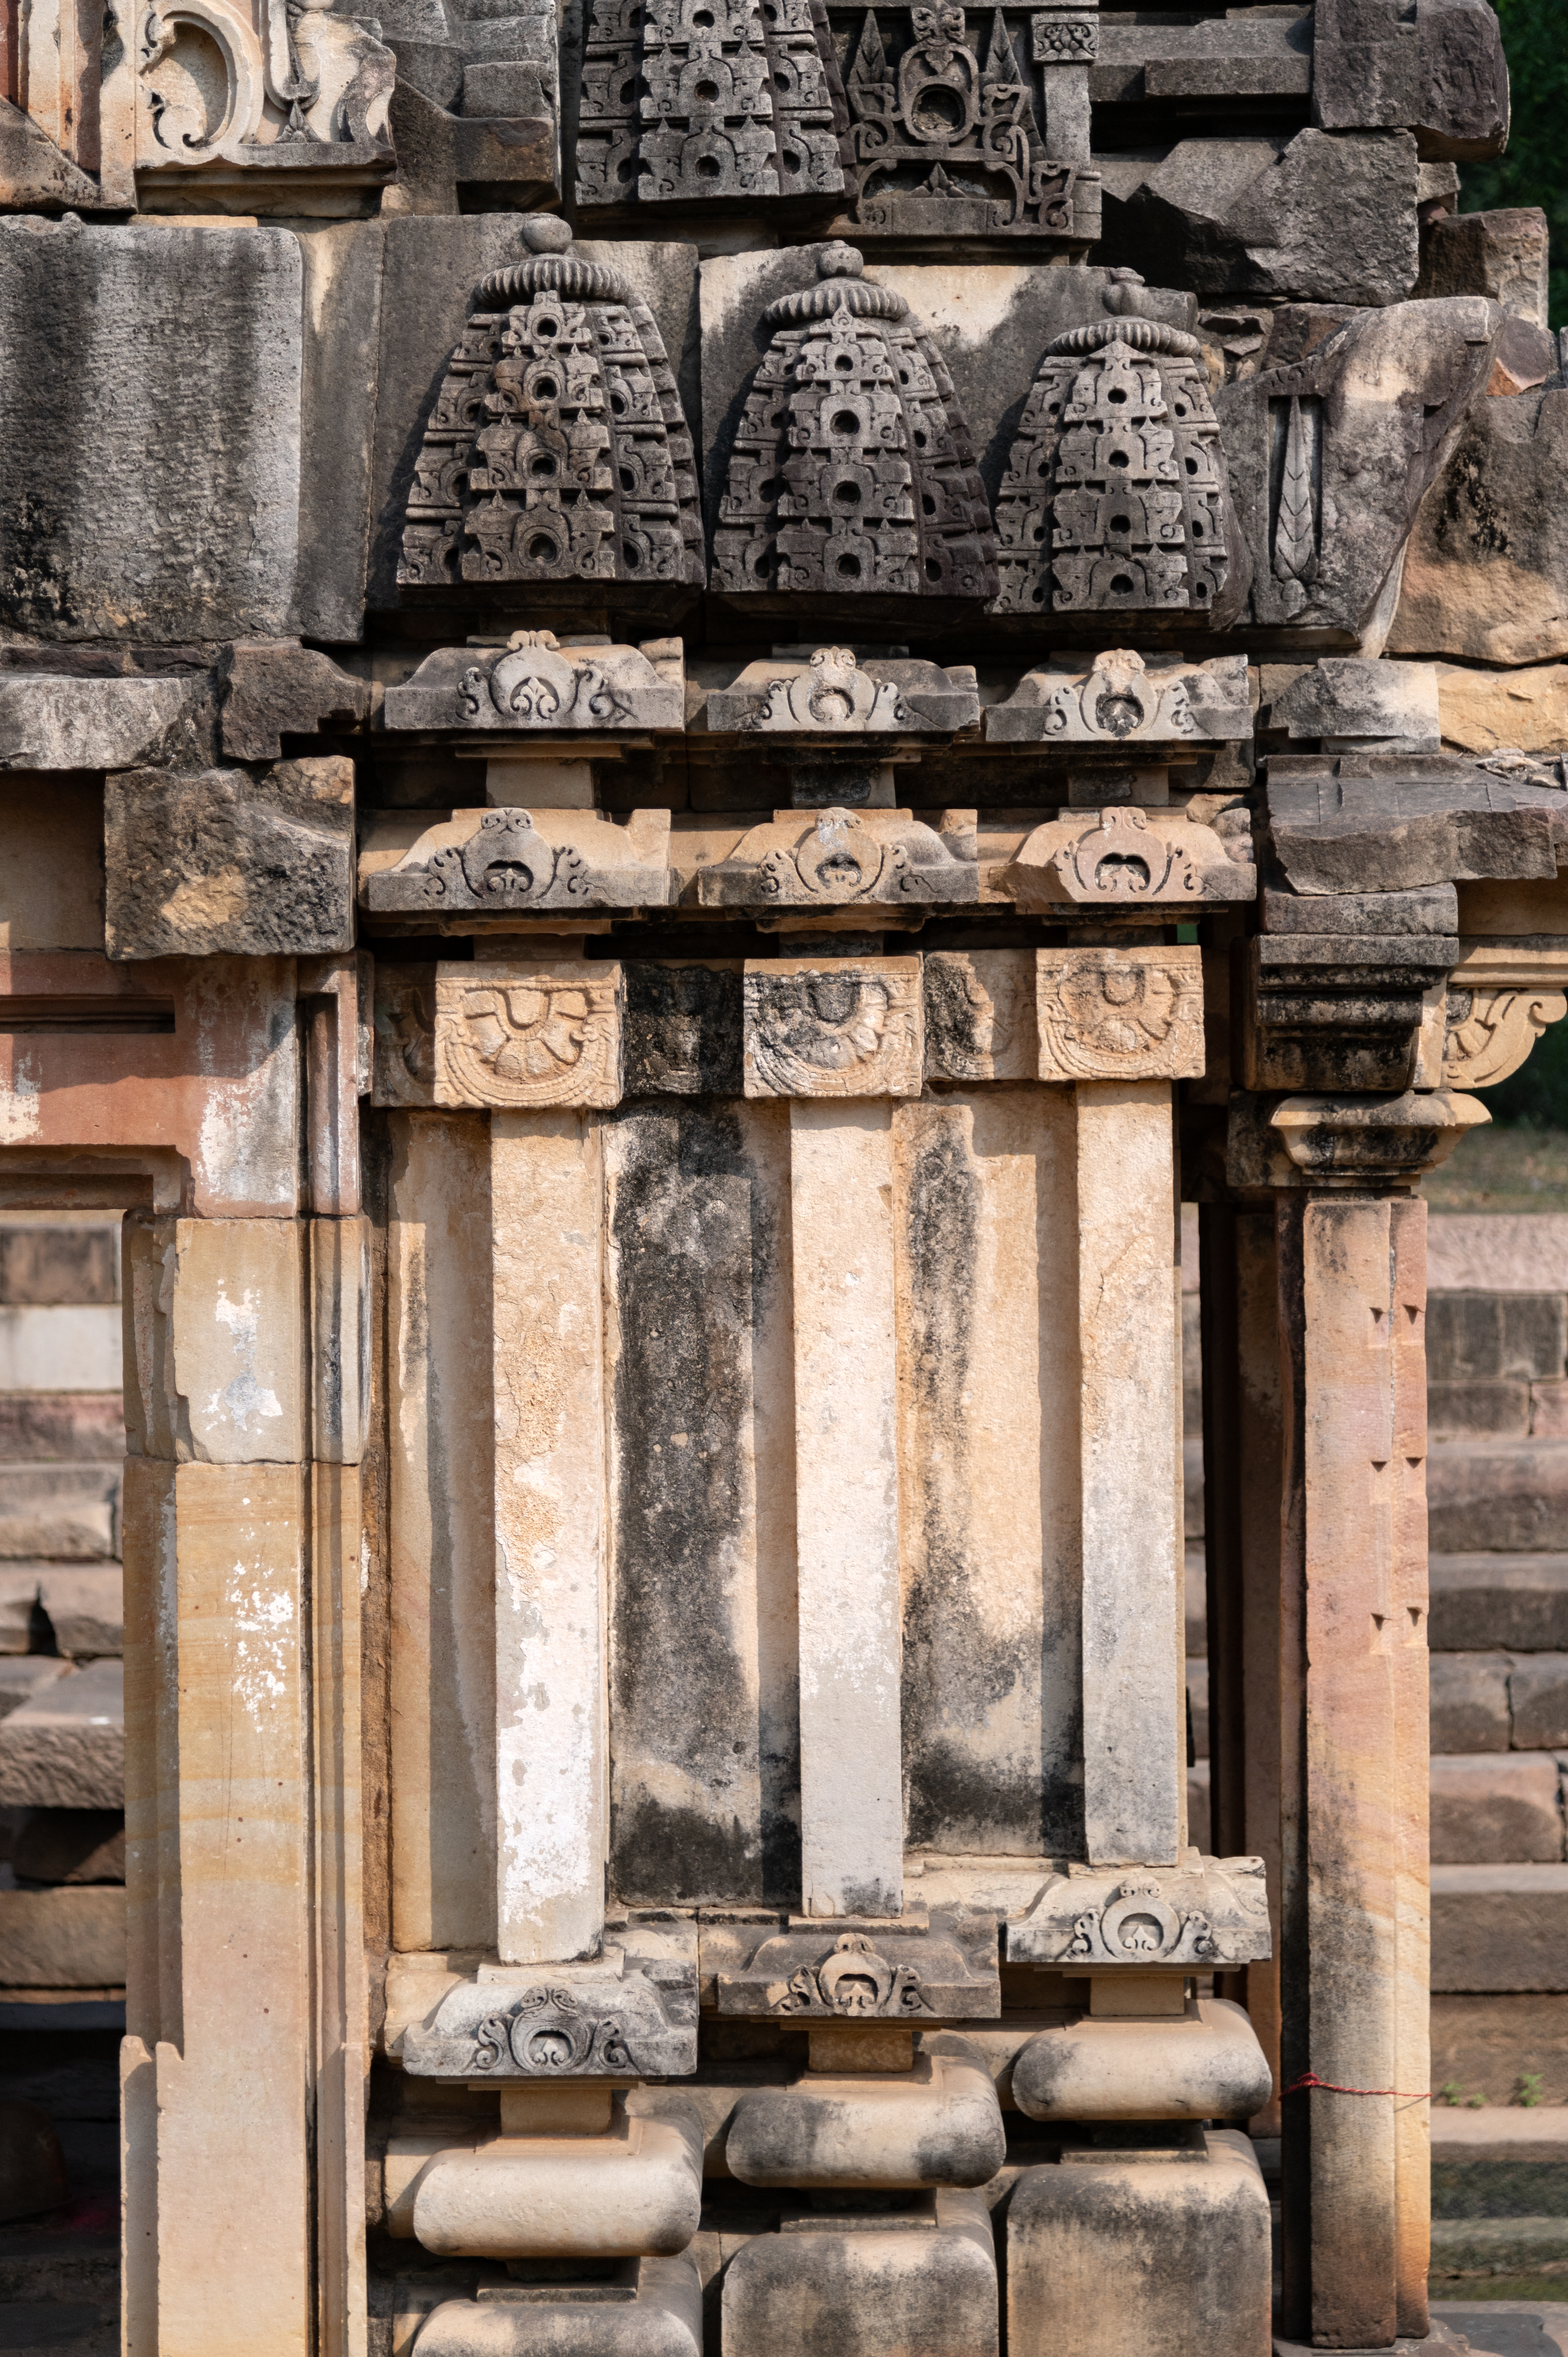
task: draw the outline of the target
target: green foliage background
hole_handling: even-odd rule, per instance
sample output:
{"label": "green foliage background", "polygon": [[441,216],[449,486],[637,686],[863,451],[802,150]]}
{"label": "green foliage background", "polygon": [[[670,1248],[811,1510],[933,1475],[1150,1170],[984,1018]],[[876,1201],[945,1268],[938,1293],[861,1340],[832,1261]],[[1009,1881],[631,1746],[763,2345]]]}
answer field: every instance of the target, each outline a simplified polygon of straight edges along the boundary
{"label": "green foliage background", "polygon": [[1493,0],[1501,23],[1511,81],[1512,124],[1508,151],[1495,162],[1460,167],[1462,211],[1538,205],[1546,212],[1552,231],[1552,322],[1554,327],[1568,325],[1568,0]]}

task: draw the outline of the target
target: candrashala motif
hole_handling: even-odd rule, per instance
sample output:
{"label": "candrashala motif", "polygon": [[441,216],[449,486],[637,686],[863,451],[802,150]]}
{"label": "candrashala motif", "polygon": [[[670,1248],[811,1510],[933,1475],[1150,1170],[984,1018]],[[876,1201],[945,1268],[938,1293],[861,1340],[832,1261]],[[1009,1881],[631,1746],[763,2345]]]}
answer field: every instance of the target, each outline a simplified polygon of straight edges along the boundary
{"label": "candrashala motif", "polygon": [[1193,905],[1201,902],[1251,900],[1256,894],[1257,870],[1249,856],[1251,834],[1223,838],[1214,828],[1188,820],[1182,811],[1145,811],[1134,805],[1110,805],[1098,813],[1078,812],[1047,822],[1033,831],[1000,876],[1001,889],[1021,909],[1035,910],[1068,903]]}
{"label": "candrashala motif", "polygon": [[475,647],[440,649],[429,655],[407,683],[387,689],[382,716],[384,728],[524,731],[682,728],[684,716],[680,641],[651,641],[638,650],[603,640],[576,640],[563,648],[552,630],[513,631],[502,651],[486,655]]}
{"label": "candrashala motif", "polygon": [[393,858],[378,848],[376,828],[367,827],[360,856],[361,904],[377,912],[426,914],[441,920],[468,911],[488,915],[564,913],[666,904],[671,893],[668,812],[633,812],[625,826],[590,812],[542,812],[538,819],[525,808],[512,806],[457,813],[433,825]]}
{"label": "candrashala motif", "polygon": [[[1100,233],[1100,176],[1089,167],[1087,137],[1069,155],[1052,156],[1040,131],[1035,91],[1019,54],[1020,42],[1034,71],[1050,76],[1076,67],[1085,81],[1098,28],[1093,18],[1051,19],[1038,14],[1018,20],[994,6],[972,36],[962,5],[916,5],[905,8],[834,9],[840,22],[850,21],[853,59],[844,81],[851,113],[855,199],[846,224],[855,234],[1045,237],[1090,241]],[[1086,89],[1082,129],[1089,128]]]}
{"label": "candrashala motif", "polygon": [[398,581],[408,587],[488,581],[573,579],[701,584],[702,530],[692,441],[662,341],[650,310],[616,273],[571,253],[571,231],[553,216],[533,216],[522,226],[530,258],[482,279],[425,430],[408,502]]}
{"label": "candrashala motif", "polygon": [[830,805],[812,817],[785,813],[746,833],[729,858],[701,871],[699,898],[703,907],[844,907],[861,903],[972,903],[979,898],[979,870],[972,839],[958,849],[929,825],[899,813],[859,812]]}
{"label": "candrashala motif", "polygon": [[922,2021],[946,2018],[983,2018],[1000,2007],[995,1917],[939,1910],[914,1925],[876,1925],[862,1920],[792,1929],[763,1939],[746,1963],[720,1968],[716,1975],[717,2009],[721,2015]]}
{"label": "candrashala motif", "polygon": [[375,18],[338,13],[328,0],[256,0],[241,7],[232,0],[182,0],[166,9],[153,5],[137,11],[138,167],[187,169],[220,160],[241,164],[263,160],[274,167],[376,167],[383,177],[394,161],[387,118],[397,70],[394,52],[382,43]]}
{"label": "candrashala motif", "polygon": [[977,726],[982,715],[973,666],[942,667],[924,658],[871,657],[863,662],[851,649],[829,646],[814,648],[806,660],[779,656],[751,661],[727,688],[709,690],[704,711],[708,730],[809,736],[950,733]]}
{"label": "candrashala motif", "polygon": [[587,210],[636,201],[670,204],[740,197],[752,200],[832,197],[847,186],[843,147],[848,122],[837,59],[822,0],[590,0],[583,72],[577,152],[577,203]]}
{"label": "candrashala motif", "polygon": [[[1069,331],[1049,344],[1022,418],[996,505],[1001,585],[996,608],[1010,612],[1180,611],[1212,621],[1234,619],[1247,589],[1220,444],[1197,339],[1154,319],[1128,316]],[[1118,287],[1112,296],[1137,301],[1136,290]]]}
{"label": "candrashala motif", "polygon": [[1039,1077],[1043,1080],[1173,1079],[1201,1076],[1205,1068],[1200,951],[1195,946],[1163,949],[1039,951],[1036,962],[1036,1007],[1039,1030]]}
{"label": "candrashala motif", "polygon": [[1196,1858],[1176,1868],[1122,1870],[1077,1867],[1050,1878],[1027,1915],[1006,1927],[1009,1961],[1062,1964],[1069,1968],[1232,1964],[1268,1957],[1271,1944],[1263,1863],[1260,1858]]}
{"label": "candrashala motif", "polygon": [[1026,673],[1007,702],[988,707],[985,716],[986,740],[1139,747],[1146,744],[1245,740],[1252,727],[1246,657],[1220,657],[1197,665],[1176,658],[1149,659],[1133,650],[1108,650],[1097,655],[1087,671],[1064,660]]}
{"label": "candrashala motif", "polygon": [[863,279],[863,256],[836,242],[820,251],[816,286],[779,298],[762,316],[772,339],[753,380],[735,440],[715,534],[712,586],[715,591],[882,592],[985,599],[995,592],[994,543],[968,430],[944,363],[903,296]]}
{"label": "candrashala motif", "polygon": [[[590,1966],[550,1965],[539,1979],[489,1966],[482,1978],[460,1982],[444,1996],[428,2026],[411,2027],[403,2036],[403,2067],[414,2076],[511,2082],[555,2078],[676,2075],[693,2071],[697,2061],[697,2003],[694,1940],[691,1954],[640,1953],[619,1943],[639,1938],[636,1930],[607,1938],[603,1959]],[[669,1950],[678,1943],[644,1943]]]}
{"label": "candrashala motif", "polygon": [[621,1097],[622,987],[618,964],[581,965],[513,975],[469,966],[439,970],[436,988],[435,1095],[437,1103],[509,1107],[615,1106]]}
{"label": "candrashala motif", "polygon": [[924,1044],[919,960],[909,957],[791,971],[749,963],[745,974],[745,1092],[747,1097],[918,1096],[921,1088]]}

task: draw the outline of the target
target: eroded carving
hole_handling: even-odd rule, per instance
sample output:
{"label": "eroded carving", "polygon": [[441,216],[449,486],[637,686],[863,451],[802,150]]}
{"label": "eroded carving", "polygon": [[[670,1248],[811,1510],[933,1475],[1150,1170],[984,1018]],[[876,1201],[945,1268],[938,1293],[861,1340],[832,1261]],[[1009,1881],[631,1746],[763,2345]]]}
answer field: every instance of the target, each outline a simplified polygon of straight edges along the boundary
{"label": "eroded carving", "polygon": [[968,1082],[1036,1078],[1038,1057],[1035,1015],[1035,954],[1026,950],[929,952],[923,959],[927,1078]]}
{"label": "eroded carving", "polygon": [[1088,670],[1065,661],[1026,673],[1008,702],[986,708],[986,740],[1121,746],[1240,741],[1251,736],[1251,719],[1245,656],[1219,657],[1197,665],[1175,658],[1148,660],[1134,651],[1114,650],[1098,654]]}
{"label": "eroded carving", "polygon": [[[1010,236],[1088,241],[1100,232],[1100,175],[1089,168],[1087,72],[1098,29],[1093,18],[1032,16],[994,8],[972,35],[962,6],[918,5],[908,7],[834,10],[852,25],[853,59],[844,80],[852,121],[854,201],[846,227],[871,235]],[[1051,81],[1073,68],[1083,83],[1081,137],[1050,149],[1042,133],[1036,76]],[[1046,95],[1047,133],[1054,130],[1052,100]]]}
{"label": "eroded carving", "polygon": [[485,656],[471,647],[441,649],[426,658],[408,683],[386,692],[381,725],[390,729],[440,729],[611,732],[630,729],[681,729],[684,718],[681,642],[651,642],[657,651],[672,645],[655,663],[646,651],[610,643],[561,645],[553,632],[547,630],[514,631],[501,651]]}
{"label": "eroded carving", "polygon": [[622,1093],[622,987],[619,965],[591,963],[585,960],[522,973],[474,964],[437,968],[435,1048],[436,1103],[510,1107],[614,1106]]}
{"label": "eroded carving", "polygon": [[930,734],[973,727],[981,717],[976,675],[971,665],[942,668],[924,659],[873,658],[863,663],[848,648],[815,648],[805,662],[777,658],[751,662],[727,689],[709,691],[704,711],[710,731],[818,735]]}
{"label": "eroded carving", "polygon": [[508,913],[571,912],[663,904],[670,899],[668,812],[637,812],[623,827],[590,812],[531,812],[520,806],[435,818],[405,849],[382,849],[378,836],[396,834],[395,825],[369,828],[360,852],[360,902],[374,911],[431,913],[439,919],[468,910],[500,917]]}
{"label": "eroded carving", "polygon": [[394,160],[387,117],[396,75],[395,53],[382,43],[376,20],[336,12],[329,0],[261,0],[241,8],[231,0],[179,0],[176,6],[148,5],[141,16],[136,47],[138,168],[185,170],[220,161],[285,169],[327,166],[369,177],[383,177]]}
{"label": "eroded carving", "polygon": [[940,1910],[918,1920],[888,1923],[864,1919],[814,1923],[795,1919],[787,1931],[761,1939],[747,1963],[721,1964],[715,1977],[718,2012],[770,2018],[904,2019],[983,2017],[1000,2006],[995,1917]]}
{"label": "eroded carving", "polygon": [[[1002,874],[1001,887],[1022,909],[1036,909],[1067,903],[1176,905],[1253,899],[1257,888],[1256,868],[1250,860],[1231,858],[1228,842],[1208,826],[1188,820],[1180,812],[1148,812],[1133,805],[1115,805],[1096,813],[1075,812],[1036,827]],[[1251,847],[1244,838],[1236,838],[1238,850]]]}
{"label": "eroded carving", "polygon": [[1026,1917],[1007,1926],[1007,1954],[1012,1961],[1059,1964],[1069,1969],[1230,1965],[1268,1957],[1271,1941],[1262,1860],[1241,1857],[1220,1860],[1207,1857],[1174,1869],[1101,1870],[1075,1867],[1066,1875],[1052,1876]]}
{"label": "eroded carving", "polygon": [[780,813],[772,822],[748,831],[728,860],[703,869],[698,880],[699,898],[703,906],[841,908],[861,903],[971,903],[978,899],[978,866],[972,837],[950,839],[906,813],[854,811],[832,805],[811,816]]}
{"label": "eroded carving", "polygon": [[693,447],[664,347],[650,310],[616,273],[571,252],[571,231],[554,217],[534,216],[523,227],[530,257],[481,281],[424,433],[408,503],[398,580],[405,586],[446,586],[463,581],[587,579],[701,585],[702,532]]}
{"label": "eroded carving", "polygon": [[1047,1081],[1201,1077],[1204,1068],[1201,955],[1197,946],[1159,949],[1043,951],[1036,952],[1036,1004],[1039,1035],[1039,1078]]}
{"label": "eroded carving", "polygon": [[745,977],[745,1093],[749,1097],[832,1097],[918,1096],[921,1086],[924,1044],[919,959],[911,957],[817,964],[747,963]]}
{"label": "eroded carving", "polygon": [[848,121],[835,52],[821,0],[591,0],[584,62],[577,153],[577,203],[587,209],[636,201],[670,204],[742,197],[752,200],[836,195],[847,185],[840,144]]}
{"label": "eroded carving", "polygon": [[1237,601],[1231,578],[1237,539],[1217,422],[1197,339],[1154,319],[1127,316],[1059,335],[1048,347],[1028,399],[997,502],[1001,610],[1080,612],[1144,609],[1229,619]]}
{"label": "eroded carving", "polygon": [[970,437],[945,365],[902,295],[864,280],[861,254],[836,242],[820,253],[818,285],[772,303],[762,318],[773,337],[749,388],[732,452],[715,537],[712,587],[724,591],[883,592],[983,599],[995,592],[994,541]]}
{"label": "eroded carving", "polygon": [[589,1965],[551,1964],[540,1977],[493,1967],[447,1991],[428,2024],[408,2029],[402,2038],[403,2068],[415,2076],[512,2082],[544,2079],[673,2076],[690,2072],[697,2063],[697,1988],[693,1936],[650,1937],[639,1926],[607,1940],[603,1960]]}

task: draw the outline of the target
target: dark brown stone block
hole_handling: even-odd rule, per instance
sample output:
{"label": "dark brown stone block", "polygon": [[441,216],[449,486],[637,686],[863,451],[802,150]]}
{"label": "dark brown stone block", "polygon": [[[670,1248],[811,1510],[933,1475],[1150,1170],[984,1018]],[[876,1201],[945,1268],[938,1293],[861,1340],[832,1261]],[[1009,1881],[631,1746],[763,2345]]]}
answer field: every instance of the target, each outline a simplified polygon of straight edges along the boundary
{"label": "dark brown stone block", "polygon": [[141,769],[109,778],[105,792],[106,946],[111,960],[214,954],[324,954],[353,944],[354,843],[353,764],[341,758],[278,762],[259,780],[238,769],[179,777]]}

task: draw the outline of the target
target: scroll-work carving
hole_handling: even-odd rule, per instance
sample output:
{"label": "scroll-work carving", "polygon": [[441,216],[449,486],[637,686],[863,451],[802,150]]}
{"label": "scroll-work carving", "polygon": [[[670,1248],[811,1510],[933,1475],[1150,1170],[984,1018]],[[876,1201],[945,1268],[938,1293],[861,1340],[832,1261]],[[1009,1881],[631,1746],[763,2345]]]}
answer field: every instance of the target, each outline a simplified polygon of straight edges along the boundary
{"label": "scroll-work carving", "polygon": [[719,2014],[803,2018],[875,2018],[910,2021],[983,2017],[1000,2007],[995,1917],[940,1910],[904,1924],[859,1920],[812,1924],[797,1919],[788,1931],[762,1939],[746,1964],[720,1967],[715,1978]]}
{"label": "scroll-work carving", "polygon": [[427,423],[408,503],[399,581],[413,587],[502,580],[589,580],[701,585],[702,533],[693,447],[664,347],[650,310],[617,274],[570,252],[571,231],[551,216],[526,223],[529,259],[485,277]]}
{"label": "scroll-work carving", "polygon": [[710,691],[705,709],[709,730],[808,735],[932,734],[974,727],[981,716],[976,675],[972,666],[940,667],[926,659],[874,658],[863,664],[848,648],[820,647],[804,662],[777,658],[751,662],[728,688]]}
{"label": "scroll-work carving", "polygon": [[1528,942],[1466,941],[1448,984],[1443,1079],[1445,1087],[1464,1089],[1491,1086],[1520,1069],[1547,1028],[1568,1015],[1568,947]]}
{"label": "scroll-work carving", "polygon": [[[367,827],[360,856],[360,890],[362,903],[372,910],[425,915],[440,920],[461,914],[524,915],[664,905],[670,897],[668,812],[634,812],[624,827],[595,813],[528,810],[514,806],[435,817],[413,844],[390,823]],[[389,834],[394,847],[381,847]]]}
{"label": "scroll-work carving", "polygon": [[1074,1867],[1066,1875],[1052,1876],[1026,1917],[1007,1926],[1008,1960],[1058,1964],[1069,1970],[1228,1965],[1268,1958],[1271,1943],[1263,1862],[1257,1857],[1202,1858],[1174,1869],[1102,1870]]}
{"label": "scroll-work carving", "polygon": [[1067,661],[1026,673],[1008,702],[986,709],[986,740],[1138,748],[1146,745],[1240,741],[1251,736],[1252,726],[1245,656],[1219,657],[1197,665],[1178,659],[1149,660],[1133,650],[1113,650],[1098,654],[1087,671]]}
{"label": "scroll-work carving", "polygon": [[440,649],[427,657],[409,681],[386,692],[381,725],[391,730],[427,729],[521,732],[681,729],[684,720],[681,641],[651,641],[648,650],[603,642],[561,644],[551,630],[514,631],[501,650],[492,653],[472,647]]}
{"label": "scroll-work carving", "polygon": [[590,0],[581,97],[577,155],[577,202],[591,209],[635,201],[670,204],[740,198],[753,200],[834,196],[847,185],[841,145],[849,124],[836,57],[822,0]]}
{"label": "scroll-work carving", "polygon": [[1238,602],[1233,575],[1240,541],[1230,501],[1219,437],[1197,339],[1150,318],[1120,317],[1058,336],[1048,347],[1025,410],[997,502],[1001,611],[1183,611],[1195,618],[1231,619]]}
{"label": "scroll-work carving", "polygon": [[1205,1070],[1201,956],[1196,946],[1158,949],[1046,951],[1037,952],[1036,1001],[1039,1033],[1039,1078],[1051,1081],[1199,1078]]}
{"label": "scroll-work carving", "polygon": [[1100,176],[1080,157],[1051,157],[1041,134],[1035,76],[1090,62],[1097,27],[1093,20],[1015,19],[997,6],[972,36],[961,5],[834,10],[852,23],[853,59],[844,83],[851,114],[855,199],[848,226],[869,235],[996,236],[1093,240],[1100,232]]}
{"label": "scroll-work carving", "polygon": [[523,1109],[559,1106],[614,1107],[622,1093],[622,985],[619,965],[584,962],[519,973],[478,964],[438,968],[435,1048],[436,1103]]}
{"label": "scroll-work carving", "polygon": [[[411,2027],[402,2040],[403,2068],[414,2076],[511,2082],[544,2079],[679,2075],[696,2068],[697,1997],[695,1955],[681,1953],[678,1940],[643,1940],[644,1953],[611,1937],[602,1961],[591,1965],[552,1964],[542,1981],[489,1967],[482,1978],[460,1983],[443,1998],[428,2026]],[[620,1940],[638,1941],[635,1927]]]}
{"label": "scroll-work carving", "polygon": [[920,960],[913,957],[807,965],[791,961],[748,963],[745,974],[745,1094],[749,1097],[917,1097],[921,1090],[924,1047]]}
{"label": "scroll-work carving", "polygon": [[862,904],[972,903],[980,893],[972,835],[954,841],[904,813],[861,813],[830,805],[811,818],[787,813],[746,833],[729,858],[702,871],[699,896],[703,906],[835,909]]}
{"label": "scroll-work carving", "polygon": [[752,382],[735,440],[715,537],[712,587],[725,591],[882,592],[985,599],[995,592],[994,542],[968,430],[944,363],[903,296],[863,279],[861,254],[836,242],[820,253],[818,285],[774,302],[763,315],[773,338]]}
{"label": "scroll-work carving", "polygon": [[[1002,888],[1021,909],[1039,909],[1068,903],[1122,905],[1249,901],[1256,895],[1256,869],[1251,860],[1233,860],[1227,842],[1211,828],[1190,821],[1181,812],[1146,812],[1133,805],[1116,805],[1097,813],[1075,812],[1036,828],[1001,875]],[[1250,841],[1238,841],[1238,849],[1250,849]]]}

